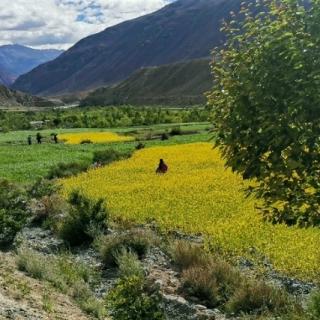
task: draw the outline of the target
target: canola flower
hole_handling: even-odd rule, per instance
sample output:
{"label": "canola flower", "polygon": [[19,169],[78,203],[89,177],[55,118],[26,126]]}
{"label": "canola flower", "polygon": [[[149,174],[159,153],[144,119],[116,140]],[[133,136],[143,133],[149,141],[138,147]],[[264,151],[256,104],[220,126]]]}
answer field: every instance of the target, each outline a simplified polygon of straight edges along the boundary
{"label": "canola flower", "polygon": [[[66,195],[73,189],[79,189],[85,194],[93,198],[104,197],[113,217],[134,220],[141,224],[153,218],[163,229],[178,229],[190,233],[202,233],[206,237],[207,245],[213,249],[221,250],[226,254],[238,257],[246,257],[260,261],[268,258],[277,270],[304,279],[312,279],[319,275],[319,258],[320,230],[316,228],[303,229],[281,225],[274,225],[263,222],[259,211],[255,208],[256,200],[245,197],[243,190],[249,185],[237,175],[226,169],[218,151],[208,143],[197,143],[195,144],[148,148],[135,153],[131,159],[114,163],[109,166],[96,170],[62,181]],[[164,158],[169,167],[169,172],[164,175],[156,175],[155,170],[160,158]]]}
{"label": "canola flower", "polygon": [[59,140],[65,141],[68,144],[79,144],[84,141],[90,141],[93,143],[109,143],[113,142],[132,141],[134,137],[126,136],[122,136],[112,132],[84,132],[80,133],[73,133],[61,134],[58,136]]}

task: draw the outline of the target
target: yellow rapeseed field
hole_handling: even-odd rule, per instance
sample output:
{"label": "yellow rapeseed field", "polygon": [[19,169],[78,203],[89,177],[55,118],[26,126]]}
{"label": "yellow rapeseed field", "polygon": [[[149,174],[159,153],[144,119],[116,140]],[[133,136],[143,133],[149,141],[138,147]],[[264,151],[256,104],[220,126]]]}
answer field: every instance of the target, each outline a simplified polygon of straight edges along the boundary
{"label": "yellow rapeseed field", "polygon": [[64,141],[68,144],[79,144],[84,141],[89,140],[93,143],[107,143],[114,142],[129,141],[133,140],[133,137],[127,136],[123,136],[116,134],[118,133],[106,132],[83,132],[81,133],[73,133],[61,134],[57,137],[61,140]]}
{"label": "yellow rapeseed field", "polygon": [[[207,143],[198,143],[194,144],[148,148],[135,153],[131,159],[114,163],[104,168],[96,170],[62,181],[66,194],[73,189],[79,189],[92,198],[104,197],[113,216],[128,219],[133,219],[142,223],[150,219],[156,220],[161,227],[168,229],[178,229],[190,233],[201,233],[205,235],[210,246],[232,256],[244,256],[261,261],[267,259],[271,261],[276,269],[287,274],[307,279],[317,277],[319,268],[319,258],[320,230],[315,228],[301,229],[294,227],[290,228],[284,225],[273,225],[263,222],[253,199],[247,199],[242,191],[247,185],[241,178],[225,168],[218,151]],[[160,158],[164,158],[169,166],[169,172],[161,176],[155,174],[155,170]]]}

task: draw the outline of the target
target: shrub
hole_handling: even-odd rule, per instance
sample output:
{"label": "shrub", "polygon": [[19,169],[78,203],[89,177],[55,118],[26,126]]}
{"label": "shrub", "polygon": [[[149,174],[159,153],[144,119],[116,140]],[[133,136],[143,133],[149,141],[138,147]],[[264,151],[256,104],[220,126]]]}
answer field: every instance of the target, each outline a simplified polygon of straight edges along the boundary
{"label": "shrub", "polygon": [[156,288],[148,285],[146,281],[143,277],[133,276],[132,277],[121,279],[107,297],[106,299],[108,308],[111,312],[114,319],[121,320],[161,320],[165,319],[161,306],[161,296]]}
{"label": "shrub", "polygon": [[145,144],[144,144],[140,142],[140,143],[137,144],[135,148],[136,150],[140,150],[145,148]]}
{"label": "shrub", "polygon": [[128,250],[136,254],[140,258],[144,256],[148,250],[154,240],[152,235],[150,233],[140,230],[132,230],[126,233],[118,235],[112,235],[104,236],[97,241],[98,250],[103,261],[106,266],[118,266],[117,255],[124,249]]}
{"label": "shrub", "polygon": [[122,152],[112,149],[106,149],[108,150],[96,151],[94,152],[93,157],[93,162],[95,163],[99,163],[105,165],[110,164],[110,163],[131,157],[132,153],[130,152]]}
{"label": "shrub", "polygon": [[311,313],[315,320],[320,318],[320,291],[315,291],[311,296],[310,301],[308,307],[309,312]]}
{"label": "shrub", "polygon": [[170,135],[173,136],[182,135],[182,131],[180,127],[175,127],[177,128],[172,128],[170,132]]}
{"label": "shrub", "polygon": [[209,307],[216,307],[219,303],[219,287],[215,279],[212,275],[209,269],[205,267],[195,266],[187,269],[183,271],[182,276],[183,290],[190,296],[196,297],[204,304]]}
{"label": "shrub", "polygon": [[30,204],[34,222],[42,224],[43,227],[47,227],[53,230],[56,230],[60,219],[62,219],[64,215],[69,210],[68,204],[62,196],[58,194],[54,194],[50,196],[45,196],[38,200]]}
{"label": "shrub", "polygon": [[42,255],[38,254],[31,250],[23,247],[18,249],[18,253],[16,262],[19,270],[27,272],[31,277],[41,280],[47,280],[52,278],[54,273],[55,273],[54,266],[45,259]]}
{"label": "shrub", "polygon": [[175,242],[171,248],[170,252],[174,263],[180,270],[180,271],[188,268],[194,266],[203,266],[207,264],[209,259],[210,259],[203,249],[200,245],[191,244],[191,243],[187,241],[180,240]]}
{"label": "shrub", "polygon": [[60,163],[57,165],[51,168],[47,176],[47,180],[48,179],[64,178],[76,175],[87,170],[89,166],[87,163],[77,162],[73,162],[71,163]]}
{"label": "shrub", "polygon": [[161,140],[164,141],[169,140],[169,135],[166,133],[162,133],[161,136]]}
{"label": "shrub", "polygon": [[59,226],[59,234],[69,245],[74,246],[80,245],[86,243],[90,243],[98,234],[105,232],[108,226],[108,220],[109,216],[105,206],[104,200],[100,199],[96,201],[88,198],[83,195],[78,191],[71,192],[71,194],[68,201],[71,207],[66,217],[61,222]]}
{"label": "shrub", "polygon": [[58,186],[51,181],[46,179],[40,178],[41,179],[37,179],[37,181],[27,189],[28,195],[32,198],[40,199],[41,198],[45,196],[50,196],[57,192],[59,188]]}
{"label": "shrub", "polygon": [[204,264],[200,264],[192,266],[182,272],[182,280],[183,288],[187,294],[199,298],[201,302],[210,307],[215,307],[224,303],[229,299],[236,289],[241,283],[243,281],[239,273],[227,263],[223,261],[214,261],[211,259]]}
{"label": "shrub", "polygon": [[6,246],[11,244],[14,239],[15,235],[20,231],[27,222],[28,217],[30,216],[29,211],[27,204],[27,197],[25,191],[20,189],[13,184],[5,180],[0,180],[0,246]]}
{"label": "shrub", "polygon": [[281,313],[287,311],[289,304],[289,300],[287,294],[280,290],[272,287],[268,285],[263,282],[252,281],[248,281],[243,283],[237,289],[234,294],[231,298],[226,305],[226,310],[230,313],[234,314],[249,313],[262,313],[267,311],[275,313]]}
{"label": "shrub", "polygon": [[119,269],[119,273],[121,278],[130,277],[132,276],[143,277],[144,273],[142,266],[136,253],[133,252],[124,248],[122,248],[122,250],[116,254],[116,261]]}

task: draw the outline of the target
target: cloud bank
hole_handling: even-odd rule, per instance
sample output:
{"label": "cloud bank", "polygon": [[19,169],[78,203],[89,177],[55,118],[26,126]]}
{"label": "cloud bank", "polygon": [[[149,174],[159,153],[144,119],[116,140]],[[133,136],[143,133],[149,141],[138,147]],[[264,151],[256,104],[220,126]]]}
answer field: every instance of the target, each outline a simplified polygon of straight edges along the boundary
{"label": "cloud bank", "polygon": [[105,28],[116,24],[157,10],[173,0],[39,0],[35,1],[25,0],[0,0],[0,45],[16,43],[29,46],[36,48],[50,48],[67,49],[79,40],[91,34],[101,31]]}

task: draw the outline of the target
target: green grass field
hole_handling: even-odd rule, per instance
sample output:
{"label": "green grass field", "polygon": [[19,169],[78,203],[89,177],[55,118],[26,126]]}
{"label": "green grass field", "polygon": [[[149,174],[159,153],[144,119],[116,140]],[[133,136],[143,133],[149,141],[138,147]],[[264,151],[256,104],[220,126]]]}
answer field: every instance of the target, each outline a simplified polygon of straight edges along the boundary
{"label": "green grass field", "polygon": [[[27,138],[29,134],[35,137],[37,131],[19,131],[0,134],[0,177],[14,181],[25,183],[31,182],[42,176],[45,176],[51,167],[61,162],[66,163],[77,161],[90,162],[94,151],[101,150],[108,148],[114,148],[122,151],[133,150],[138,142],[126,142],[107,144],[71,145],[60,144],[56,145],[50,141],[50,136],[51,132],[64,133],[90,131],[94,132],[99,131],[111,131],[121,133],[136,134],[139,136],[143,136],[149,133],[156,134],[167,132],[178,125],[173,124],[171,125],[158,125],[149,127],[108,129],[75,129],[53,130],[44,130],[40,132],[45,138],[45,142],[41,145],[34,144],[31,146],[27,146]],[[203,141],[207,141],[212,138],[212,134],[208,130],[211,126],[207,123],[195,123],[193,124],[184,124],[179,126],[184,131],[195,131],[199,132],[195,134],[175,136],[165,141],[161,141],[160,139],[145,141],[146,147],[158,145],[169,145],[186,143]]]}

